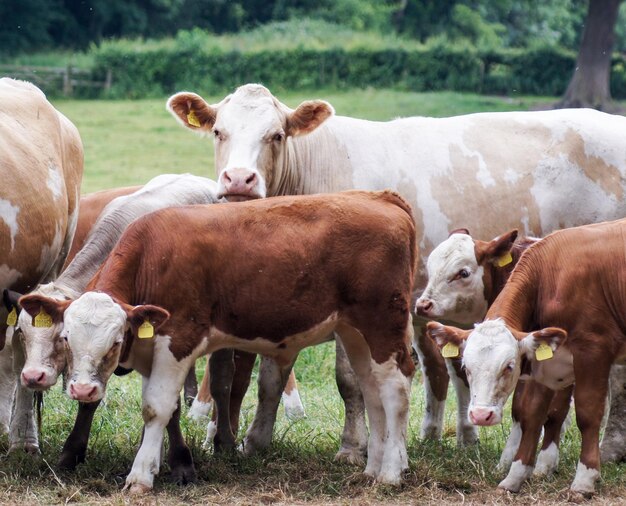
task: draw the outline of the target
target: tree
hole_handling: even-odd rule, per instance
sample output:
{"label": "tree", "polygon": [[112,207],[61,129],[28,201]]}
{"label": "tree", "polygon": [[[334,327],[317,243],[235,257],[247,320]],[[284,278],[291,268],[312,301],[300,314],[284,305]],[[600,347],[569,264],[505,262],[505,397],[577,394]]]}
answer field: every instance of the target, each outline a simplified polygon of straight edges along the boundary
{"label": "tree", "polygon": [[618,16],[621,0],[590,0],[582,39],[576,63],[576,68],[563,98],[556,107],[588,107],[604,111],[614,109],[611,99],[610,88],[610,75],[612,55],[615,37],[615,27]]}

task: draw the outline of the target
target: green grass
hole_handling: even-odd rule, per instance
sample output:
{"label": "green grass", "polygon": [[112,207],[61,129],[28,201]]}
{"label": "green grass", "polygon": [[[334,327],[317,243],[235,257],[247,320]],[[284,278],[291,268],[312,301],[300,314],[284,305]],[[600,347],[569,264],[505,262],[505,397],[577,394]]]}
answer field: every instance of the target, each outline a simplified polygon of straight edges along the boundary
{"label": "green grass", "polygon": [[[295,367],[308,417],[295,423],[285,419],[281,407],[271,449],[259,456],[248,458],[234,456],[217,458],[202,448],[206,428],[183,417],[183,431],[193,452],[199,479],[198,484],[180,488],[169,483],[167,465],[162,469],[152,494],[131,504],[242,504],[311,502],[321,504],[437,503],[521,503],[560,504],[573,477],[581,442],[574,423],[566,432],[558,474],[548,480],[532,480],[518,496],[499,496],[494,489],[502,477],[494,471],[508,432],[508,424],[480,431],[480,445],[462,450],[455,447],[455,402],[451,391],[446,412],[444,438],[439,442],[420,441],[418,435],[424,409],[424,395],[418,374],[412,388],[408,443],[411,470],[400,488],[373,485],[360,476],[361,468],[334,463],[332,458],[338,447],[343,421],[343,407],[334,382],[334,348],[331,343],[304,350]],[[105,401],[96,414],[86,463],[72,473],[58,471],[56,464],[62,444],[73,423],[77,407],[57,386],[46,395],[41,443],[43,458],[34,460],[20,453],[0,457],[0,504],[129,504],[121,489],[141,438],[140,379],[137,374],[111,380]],[[164,108],[164,99],[129,102],[91,101],[55,101],[55,105],[76,123],[85,143],[86,165],[83,189],[87,192],[116,186],[141,183],[162,172],[190,172],[213,177],[213,150],[211,141],[198,138],[177,125]],[[548,104],[554,99],[505,98],[447,93],[418,94],[389,91],[360,90],[347,92],[292,93],[279,97],[292,108],[304,99],[318,97],[328,99],[340,114],[379,120],[415,114],[441,116],[479,111],[523,109]],[[626,499],[625,465],[605,465],[595,504],[620,504]],[[245,428],[252,420],[256,403],[256,388],[254,381],[242,407],[241,428]],[[7,436],[0,436],[0,453],[7,453]],[[213,102],[222,97],[206,97]]]}

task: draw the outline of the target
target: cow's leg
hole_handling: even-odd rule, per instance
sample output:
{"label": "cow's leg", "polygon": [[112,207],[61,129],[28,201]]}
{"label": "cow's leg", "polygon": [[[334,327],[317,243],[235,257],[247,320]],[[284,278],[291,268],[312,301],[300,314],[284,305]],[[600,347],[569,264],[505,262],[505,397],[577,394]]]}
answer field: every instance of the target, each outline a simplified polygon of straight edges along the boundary
{"label": "cow's leg", "polygon": [[252,373],[256,359],[256,354],[235,350],[234,357],[235,371],[231,390],[230,409],[230,424],[233,435],[237,436],[239,429],[239,420],[242,403],[249,386]]}
{"label": "cow's leg", "polygon": [[470,422],[468,416],[468,408],[470,400],[470,391],[466,376],[462,369],[462,363],[460,358],[458,359],[449,359],[445,360],[449,376],[452,380],[455,390],[457,398],[457,413],[456,438],[458,446],[463,446],[475,444],[478,440],[478,432],[477,427]]}
{"label": "cow's leg", "polygon": [[217,413],[217,430],[213,440],[215,453],[226,451],[234,450],[236,446],[235,438],[230,423],[230,406],[231,390],[234,374],[234,368],[233,349],[223,349],[214,352],[209,359],[210,363],[210,391],[215,403],[215,410]]}
{"label": "cow's leg", "polygon": [[198,393],[198,386],[195,371],[195,364],[193,364],[185,380],[184,387],[184,395],[185,403],[189,406],[191,406]]}
{"label": "cow's leg", "polygon": [[194,420],[199,421],[205,420],[209,415],[211,408],[213,399],[212,399],[210,391],[210,356],[209,354],[206,364],[205,372],[196,396],[187,415]]}
{"label": "cow's leg", "polygon": [[21,449],[30,454],[36,455],[40,453],[38,441],[38,430],[35,419],[34,404],[34,392],[27,388],[23,387],[19,379],[25,362],[24,350],[20,338],[12,339],[13,359],[13,372],[16,379],[16,384],[15,397],[10,425],[9,436],[9,453]]}
{"label": "cow's leg", "polygon": [[449,378],[445,362],[434,342],[426,334],[423,328],[415,331],[415,348],[418,354],[421,368],[425,392],[425,412],[420,434],[422,439],[439,439],[442,435],[444,414]]}
{"label": "cow's leg", "polygon": [[6,343],[4,347],[0,352],[0,433],[4,432],[8,433],[9,429],[16,385],[16,376],[13,369],[12,332],[13,327],[10,327],[9,332],[12,335],[7,335]]}
{"label": "cow's leg", "polygon": [[167,427],[169,441],[168,464],[170,468],[173,481],[178,485],[182,485],[196,481],[196,474],[190,449],[186,444],[180,428],[180,398],[176,408],[169,421]]}
{"label": "cow's leg", "polygon": [[514,459],[519,447],[522,435],[520,420],[524,407],[523,402],[526,382],[522,380],[517,382],[513,395],[511,412],[512,416],[512,421],[511,430],[506,442],[498,464],[496,470],[501,473],[508,472]]}
{"label": "cow's leg", "polygon": [[281,367],[271,358],[261,357],[258,380],[258,404],[254,419],[247,431],[243,445],[243,451],[245,455],[251,455],[261,449],[267,448],[271,442],[279,402],[293,364]]}
{"label": "cow's leg", "polygon": [[282,394],[282,398],[286,416],[290,419],[295,420],[303,418],[306,416],[304,408],[299,393],[294,370],[292,368],[286,385]]}
{"label": "cow's leg", "polygon": [[84,463],[93,418],[100,401],[89,403],[79,402],[79,407],[75,422],[72,430],[64,444],[58,463],[59,467],[68,470],[73,470],[80,463]]}
{"label": "cow's leg", "polygon": [[368,432],[365,420],[365,405],[357,377],[351,366],[340,339],[336,339],[336,380],[339,392],[344,402],[345,410],[345,418],[340,450],[335,454],[335,460],[353,464],[364,465],[368,441]]}
{"label": "cow's leg", "polygon": [[193,354],[179,361],[174,357],[169,348],[169,337],[156,335],[155,339],[154,354],[151,376],[144,380],[142,407],[142,415],[144,422],[144,432],[142,442],[133,464],[131,471],[126,479],[125,489],[129,489],[130,493],[144,493],[152,488],[154,477],[159,472],[161,452],[163,440],[163,432],[179,404],[180,394],[187,372],[197,357]]}
{"label": "cow's leg", "polygon": [[617,364],[612,366],[610,377],[610,406],[608,418],[600,447],[601,462],[617,462],[626,460],[626,366]]}
{"label": "cow's leg", "polygon": [[[575,477],[570,488],[572,492],[586,496],[592,495],[595,490],[595,482],[600,478],[600,461],[599,434],[605,406],[610,370],[610,366],[605,357],[610,356],[610,350],[598,350],[592,354],[590,350],[584,350],[579,354],[574,354],[574,368],[576,372],[581,371],[581,374],[576,374],[576,381],[574,392],[576,419],[581,435],[581,453]],[[581,356],[584,352],[585,356]]]}
{"label": "cow's leg", "polygon": [[549,406],[553,396],[553,391],[529,379],[526,383],[524,390],[524,409],[520,414],[520,424],[522,435],[517,453],[506,478],[499,483],[498,488],[514,492],[518,492],[525,481],[532,475],[537,447],[542,426],[547,417]]}
{"label": "cow's leg", "polygon": [[555,393],[549,408],[548,418],[544,426],[544,433],[542,446],[538,455],[534,471],[534,475],[543,476],[549,476],[557,469],[559,461],[559,449],[563,425],[567,416],[569,411],[573,387],[571,386]]}

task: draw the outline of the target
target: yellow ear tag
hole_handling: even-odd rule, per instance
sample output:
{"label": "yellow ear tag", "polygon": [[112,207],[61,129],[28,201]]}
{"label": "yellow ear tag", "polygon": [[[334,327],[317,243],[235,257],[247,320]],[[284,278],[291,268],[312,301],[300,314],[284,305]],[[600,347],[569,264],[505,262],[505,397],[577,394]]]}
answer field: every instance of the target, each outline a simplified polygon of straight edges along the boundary
{"label": "yellow ear tag", "polygon": [[456,345],[452,343],[448,342],[441,350],[441,353],[444,358],[455,358],[459,356],[459,347]]}
{"label": "yellow ear tag", "polygon": [[552,349],[549,345],[544,342],[542,342],[537,348],[535,352],[535,356],[537,361],[541,361],[550,359],[553,357],[553,353]]}
{"label": "yellow ear tag", "polygon": [[35,317],[34,320],[34,327],[39,328],[47,328],[52,327],[53,323],[52,318],[49,314],[48,315],[42,307],[40,311]]}
{"label": "yellow ear tag", "polygon": [[195,127],[201,127],[201,124],[194,111],[192,110],[188,113],[187,118],[187,122],[191,125]]}
{"label": "yellow ear tag", "polygon": [[138,331],[138,337],[141,338],[153,338],[154,336],[154,328],[152,324],[147,320],[146,320],[139,326]]}
{"label": "yellow ear tag", "polygon": [[15,307],[12,308],[7,317],[6,324],[9,326],[15,326],[17,322],[17,313]]}
{"label": "yellow ear tag", "polygon": [[510,251],[509,251],[496,259],[496,262],[495,262],[498,267],[503,267],[511,263],[513,260],[512,256]]}

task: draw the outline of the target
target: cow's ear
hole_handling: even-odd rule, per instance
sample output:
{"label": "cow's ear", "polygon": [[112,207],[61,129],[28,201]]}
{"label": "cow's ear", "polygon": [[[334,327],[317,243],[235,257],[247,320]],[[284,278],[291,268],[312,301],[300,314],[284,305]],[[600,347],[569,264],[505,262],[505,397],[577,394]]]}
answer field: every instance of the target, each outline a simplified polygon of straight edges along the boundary
{"label": "cow's ear", "polygon": [[132,307],[125,308],[133,333],[137,334],[140,326],[146,322],[149,322],[152,326],[154,332],[157,332],[162,325],[170,318],[170,313],[166,310],[158,306],[152,305],[141,305]]}
{"label": "cow's ear", "polygon": [[511,250],[518,235],[518,230],[514,229],[487,242],[475,240],[475,251],[477,260],[479,265],[487,262],[491,262],[502,268],[512,262]]}
{"label": "cow's ear", "polygon": [[427,335],[436,342],[437,346],[442,350],[446,345],[450,344],[457,347],[462,351],[465,345],[466,341],[472,330],[463,330],[450,326],[446,326],[438,322],[431,321],[427,323]]}
{"label": "cow's ear", "polygon": [[51,316],[54,323],[59,323],[63,321],[64,312],[68,308],[72,301],[70,300],[60,300],[38,294],[23,295],[18,302],[22,309],[26,311],[31,317],[35,318],[42,310],[46,313]]}
{"label": "cow's ear", "polygon": [[320,100],[313,100],[303,102],[298,106],[296,110],[287,115],[285,131],[287,136],[295,136],[309,133],[314,130],[328,118],[334,114],[334,109],[328,102]]}
{"label": "cow's ear", "polygon": [[167,102],[166,109],[185,127],[201,133],[206,133],[211,131],[216,120],[217,113],[217,109],[209,104],[201,97],[195,93],[187,92],[180,92],[170,97]]}
{"label": "cow's ear", "polygon": [[[519,340],[521,352],[531,360],[535,359],[542,360],[551,358],[553,353],[567,338],[567,332],[561,328],[553,327],[548,327],[531,333]],[[546,350],[546,346],[551,350]]]}
{"label": "cow's ear", "polygon": [[6,309],[10,312],[15,307],[17,311],[20,309],[19,302],[19,298],[23,295],[15,291],[7,289],[3,289],[3,303]]}
{"label": "cow's ear", "polygon": [[464,228],[453,229],[449,234],[449,237],[453,235],[454,234],[462,234],[471,236],[471,235],[468,229]]}

